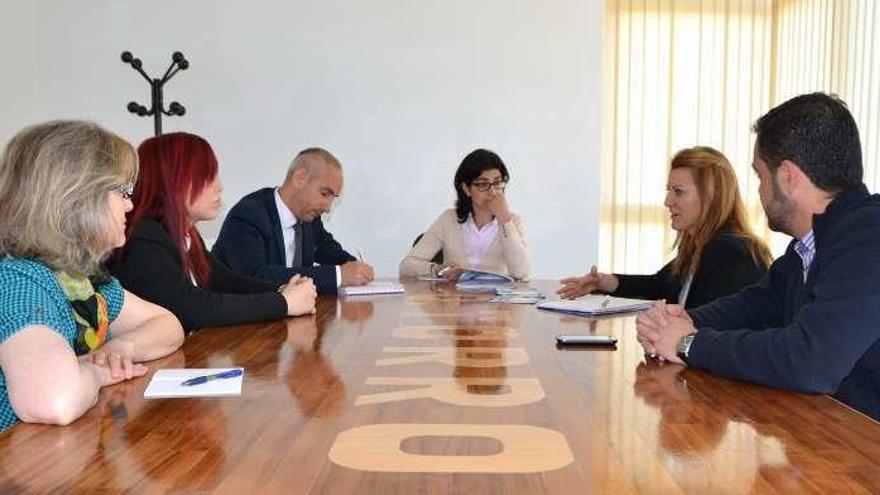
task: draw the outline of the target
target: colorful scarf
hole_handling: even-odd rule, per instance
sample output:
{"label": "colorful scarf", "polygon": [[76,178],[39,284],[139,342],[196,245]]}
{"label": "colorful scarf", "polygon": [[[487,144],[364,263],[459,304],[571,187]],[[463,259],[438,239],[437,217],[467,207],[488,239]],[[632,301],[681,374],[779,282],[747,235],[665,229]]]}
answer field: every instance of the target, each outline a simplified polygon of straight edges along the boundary
{"label": "colorful scarf", "polygon": [[102,346],[106,340],[109,322],[108,306],[103,296],[95,290],[91,280],[87,277],[75,278],[62,271],[56,272],[56,278],[70,305],[72,310],[77,329],[77,334],[74,349],[77,355],[86,354]]}

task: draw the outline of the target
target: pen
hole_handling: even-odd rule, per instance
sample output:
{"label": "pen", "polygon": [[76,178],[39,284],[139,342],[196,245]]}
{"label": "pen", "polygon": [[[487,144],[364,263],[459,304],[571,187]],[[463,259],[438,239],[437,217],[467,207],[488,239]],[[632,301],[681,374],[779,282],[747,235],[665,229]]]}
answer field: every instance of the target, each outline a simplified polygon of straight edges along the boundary
{"label": "pen", "polygon": [[356,252],[357,252],[359,261],[362,263],[363,263],[363,257],[361,252],[359,249],[355,248]]}
{"label": "pen", "polygon": [[190,386],[202,384],[213,380],[231,378],[237,377],[243,375],[243,368],[237,368],[235,369],[229,370],[214,374],[199,376],[186,380],[181,383],[182,386]]}

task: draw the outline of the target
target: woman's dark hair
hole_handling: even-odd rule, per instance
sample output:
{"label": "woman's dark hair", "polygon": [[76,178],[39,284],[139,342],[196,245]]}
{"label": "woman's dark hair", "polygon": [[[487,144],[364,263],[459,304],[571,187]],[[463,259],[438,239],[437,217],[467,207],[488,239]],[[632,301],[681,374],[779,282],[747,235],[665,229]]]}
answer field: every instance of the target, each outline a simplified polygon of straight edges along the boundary
{"label": "woman's dark hair", "polygon": [[457,195],[457,199],[455,205],[457,218],[459,223],[464,223],[472,211],[472,203],[471,198],[466,195],[462,189],[462,184],[469,185],[485,171],[496,169],[500,171],[505,182],[509,182],[509,175],[506,166],[499,156],[494,152],[484,149],[477,149],[468,154],[462,161],[457,170],[454,179],[454,187]]}

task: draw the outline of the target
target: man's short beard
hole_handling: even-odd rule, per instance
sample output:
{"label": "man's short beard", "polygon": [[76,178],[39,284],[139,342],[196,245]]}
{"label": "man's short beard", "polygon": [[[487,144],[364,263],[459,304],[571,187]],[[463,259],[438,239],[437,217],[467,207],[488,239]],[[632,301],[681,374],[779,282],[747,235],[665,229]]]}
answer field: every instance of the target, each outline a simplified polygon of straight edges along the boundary
{"label": "man's short beard", "polygon": [[772,196],[765,208],[765,212],[767,219],[769,228],[776,232],[780,232],[791,235],[790,228],[791,219],[795,210],[795,206],[783,193],[775,177],[772,177]]}

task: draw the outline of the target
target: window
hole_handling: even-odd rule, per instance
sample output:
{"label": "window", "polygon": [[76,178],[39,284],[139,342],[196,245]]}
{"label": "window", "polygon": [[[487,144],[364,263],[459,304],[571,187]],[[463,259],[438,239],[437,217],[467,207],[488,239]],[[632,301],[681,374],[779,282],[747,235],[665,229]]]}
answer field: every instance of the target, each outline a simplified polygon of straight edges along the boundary
{"label": "window", "polygon": [[655,271],[672,256],[670,249],[675,238],[663,202],[669,159],[679,149],[696,145],[713,146],[727,155],[737,172],[742,197],[746,203],[755,232],[769,240],[775,255],[781,254],[790,238],[768,231],[757,193],[757,180],[750,168],[754,136],[750,129],[755,119],[777,104],[797,94],[820,90],[838,94],[849,106],[859,125],[864,150],[865,181],[873,191],[880,180],[877,163],[880,133],[880,41],[880,8],[871,0],[606,0],[604,80],[604,122],[600,235],[600,266],[603,271],[646,273]]}

